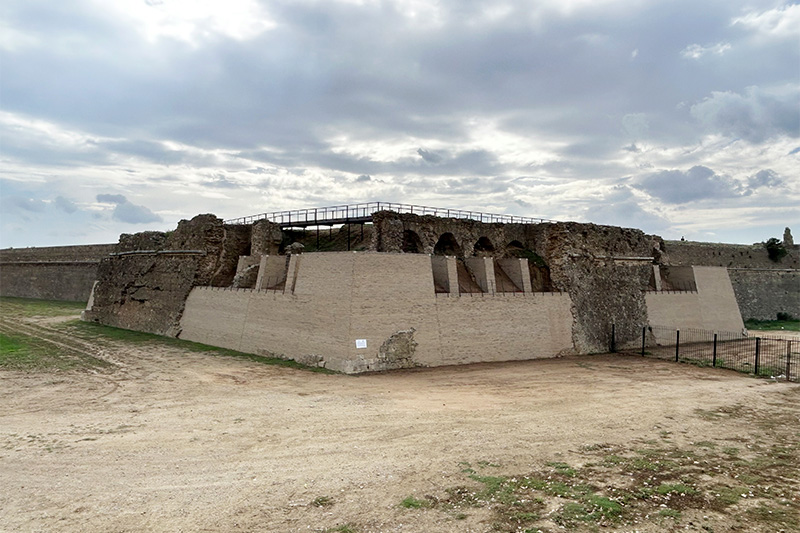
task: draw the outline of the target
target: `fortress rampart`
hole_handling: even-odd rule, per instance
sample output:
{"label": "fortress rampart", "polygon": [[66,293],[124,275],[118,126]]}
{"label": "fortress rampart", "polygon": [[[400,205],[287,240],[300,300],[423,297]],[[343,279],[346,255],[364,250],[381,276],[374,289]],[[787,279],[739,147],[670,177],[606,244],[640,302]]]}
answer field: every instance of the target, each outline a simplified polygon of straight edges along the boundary
{"label": "fortress rampart", "polygon": [[[373,214],[368,228],[347,226],[338,231],[294,231],[264,219],[246,224],[227,224],[211,214],[181,221],[175,231],[123,235],[116,246],[39,249],[0,251],[4,272],[24,272],[27,260],[83,253],[97,282],[84,318],[109,325],[188,339],[255,353],[270,353],[347,372],[495,360],[524,359],[571,353],[608,352],[614,325],[616,346],[639,343],[643,324],[739,331],[743,328],[742,315],[774,313],[777,305],[782,312],[799,315],[796,246],[779,262],[769,259],[763,247],[665,241],[635,229],[568,222],[501,223],[382,211]],[[12,281],[32,297],[54,297],[33,289],[38,283],[34,268]],[[310,252],[337,244],[355,252]],[[88,292],[91,286],[88,274],[75,283]],[[69,270],[49,273],[51,282]]]}
{"label": "fortress rampart", "polygon": [[720,244],[683,241],[665,241],[664,246],[670,265],[682,265],[718,266],[727,268],[742,316],[746,319],[775,320],[778,313],[786,313],[795,317],[800,317],[800,248],[791,241],[785,244],[787,254],[778,261],[770,259],[766,248],[762,244],[746,245]]}
{"label": "fortress rampart", "polygon": [[0,250],[0,295],[17,297],[71,301],[88,301],[92,286],[97,277],[97,269],[101,260],[117,249],[115,244],[45,247]]}

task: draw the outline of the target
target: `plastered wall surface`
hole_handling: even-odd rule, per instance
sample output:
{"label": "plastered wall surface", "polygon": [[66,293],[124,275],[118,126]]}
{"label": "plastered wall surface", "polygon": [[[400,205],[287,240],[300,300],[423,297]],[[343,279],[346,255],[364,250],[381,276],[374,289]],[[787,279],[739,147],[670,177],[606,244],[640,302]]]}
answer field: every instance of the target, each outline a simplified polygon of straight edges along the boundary
{"label": "plastered wall surface", "polygon": [[722,267],[692,267],[697,288],[697,292],[647,292],[645,296],[650,325],[668,326],[683,329],[691,328],[737,332],[742,330],[744,326],[728,274],[727,269]]}
{"label": "plastered wall surface", "polygon": [[[299,255],[295,294],[245,290],[225,290],[196,287],[189,295],[181,323],[181,338],[254,353],[277,353],[310,364],[322,364],[331,369],[347,372],[357,372],[382,369],[549,357],[573,352],[571,300],[565,293],[543,293],[460,296],[434,294],[431,258],[424,254],[342,253],[322,253]],[[366,342],[366,348],[357,348],[356,340]]]}
{"label": "plastered wall surface", "polygon": [[647,292],[645,296],[650,325],[673,327],[678,329],[695,328],[702,329],[703,319],[699,299],[699,294],[695,292]]}

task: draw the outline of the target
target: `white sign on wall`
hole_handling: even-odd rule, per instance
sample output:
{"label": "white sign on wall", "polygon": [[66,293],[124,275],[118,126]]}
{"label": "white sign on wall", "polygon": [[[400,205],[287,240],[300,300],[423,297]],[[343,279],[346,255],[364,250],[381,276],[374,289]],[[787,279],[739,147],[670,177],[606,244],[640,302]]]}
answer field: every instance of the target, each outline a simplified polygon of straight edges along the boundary
{"label": "white sign on wall", "polygon": [[367,347],[367,340],[365,339],[356,339],[355,344],[356,342],[356,348],[359,349],[366,349]]}

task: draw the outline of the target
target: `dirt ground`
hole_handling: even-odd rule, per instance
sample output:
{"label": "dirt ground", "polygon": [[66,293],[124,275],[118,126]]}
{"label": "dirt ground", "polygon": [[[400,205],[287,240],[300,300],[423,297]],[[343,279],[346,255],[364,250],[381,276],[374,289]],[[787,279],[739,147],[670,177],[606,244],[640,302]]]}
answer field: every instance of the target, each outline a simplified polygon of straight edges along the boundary
{"label": "dirt ground", "polygon": [[[719,450],[731,448],[750,461],[774,434],[794,458],[800,438],[800,385],[757,379],[733,372],[627,356],[587,356],[525,362],[425,369],[358,376],[326,375],[190,351],[174,346],[129,345],[115,340],[99,344],[66,338],[64,342],[112,363],[108,369],[31,372],[0,370],[0,531],[122,532],[127,531],[205,531],[480,532],[500,529],[492,504],[443,505],[456,488],[476,483],[475,471],[504,479],[561,465],[580,470],[598,459],[598,449],[618,458],[642,448],[667,445],[670,450],[696,450],[699,442]],[[730,509],[743,510],[746,500],[731,507],[695,510],[688,506],[681,516],[642,519],[641,523],[592,522],[571,529],[613,531],[793,531],[793,517],[777,523],[732,519]],[[784,472],[780,500],[790,514],[799,507],[797,469]],[[518,531],[556,531],[565,528],[547,519],[559,502],[547,501],[538,526],[519,526]],[[18,322],[17,327],[52,337],[53,320],[33,318]],[[768,430],[754,422],[778,412],[789,416]],[[596,485],[598,489],[622,485],[618,478]],[[423,505],[400,505],[412,495]],[[709,473],[699,471],[694,478],[700,484]]]}

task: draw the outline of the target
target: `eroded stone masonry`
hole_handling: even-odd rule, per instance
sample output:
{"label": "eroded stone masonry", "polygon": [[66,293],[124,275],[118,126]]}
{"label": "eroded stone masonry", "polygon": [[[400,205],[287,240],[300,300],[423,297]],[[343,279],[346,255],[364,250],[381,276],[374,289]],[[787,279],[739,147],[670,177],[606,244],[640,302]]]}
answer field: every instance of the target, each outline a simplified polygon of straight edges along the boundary
{"label": "eroded stone masonry", "polygon": [[[739,331],[743,326],[742,317],[773,318],[777,311],[800,316],[799,248],[785,238],[786,255],[778,261],[769,258],[764,247],[666,241],[636,229],[567,222],[508,224],[381,211],[373,214],[370,223],[320,231],[289,230],[263,219],[251,224],[227,224],[211,214],[181,221],[175,231],[123,235],[116,246],[105,245],[84,319],[114,326],[172,336],[254,353],[276,355],[345,372],[557,356],[561,354],[605,352],[610,348],[613,323],[618,346],[638,342],[643,324]],[[6,273],[12,269],[16,288],[25,287],[24,265],[2,250],[3,294],[10,294]]]}

